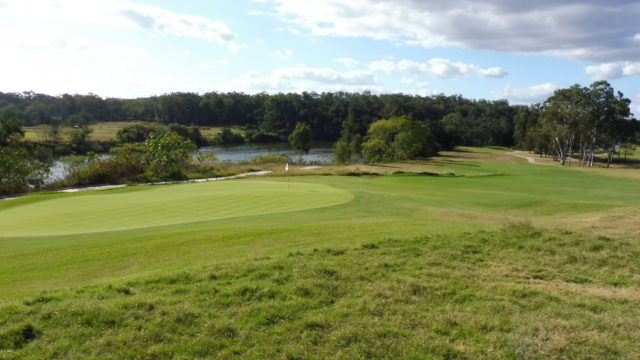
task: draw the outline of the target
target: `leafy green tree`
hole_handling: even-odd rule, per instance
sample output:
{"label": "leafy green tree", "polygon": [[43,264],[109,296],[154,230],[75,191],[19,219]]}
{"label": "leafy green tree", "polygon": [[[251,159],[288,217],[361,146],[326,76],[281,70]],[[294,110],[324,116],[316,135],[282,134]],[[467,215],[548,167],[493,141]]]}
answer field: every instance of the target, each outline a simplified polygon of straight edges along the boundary
{"label": "leafy green tree", "polygon": [[445,149],[451,150],[457,145],[464,144],[468,144],[470,140],[468,132],[470,130],[470,126],[468,126],[467,121],[459,112],[454,112],[446,115],[438,122],[441,129],[442,135],[440,136],[440,140]]}
{"label": "leafy green tree", "polygon": [[223,130],[215,136],[212,140],[213,143],[217,145],[243,144],[245,141],[244,137],[240,134],[235,133],[229,128],[223,128]]}
{"label": "leafy green tree", "polygon": [[132,178],[142,173],[146,170],[147,162],[147,148],[144,143],[136,142],[138,143],[127,143],[110,149],[110,152],[113,156],[112,160],[115,164],[115,168],[121,178]]}
{"label": "leafy green tree", "polygon": [[47,166],[30,155],[25,149],[8,147],[0,147],[0,195],[4,195],[22,192],[26,191],[30,187],[41,186],[44,182],[49,171]]}
{"label": "leafy green tree", "polygon": [[85,153],[90,150],[89,136],[94,130],[86,126],[81,128],[76,128],[72,129],[69,133],[70,137],[70,145],[74,152],[78,154]]}
{"label": "leafy green tree", "polygon": [[296,154],[305,154],[309,152],[311,146],[312,134],[311,129],[309,125],[305,123],[297,123],[293,131],[288,138],[291,145],[293,149]]}
{"label": "leafy green tree", "polygon": [[155,167],[157,171],[167,171],[174,170],[184,165],[190,161],[193,153],[198,148],[193,142],[173,132],[163,132],[165,133],[153,134],[145,141],[145,158],[148,163]]}
{"label": "leafy green tree", "polygon": [[373,162],[388,161],[412,159],[421,157],[431,156],[437,153],[437,145],[434,138],[424,124],[419,123],[405,116],[379,120],[371,125],[367,134],[366,140],[362,145],[362,152],[369,161]]}
{"label": "leafy green tree", "polygon": [[158,133],[163,131],[157,126],[142,124],[135,124],[133,125],[127,126],[120,129],[116,134],[116,136],[121,143],[128,143],[143,142],[149,138],[152,133]]}
{"label": "leafy green tree", "polygon": [[169,126],[169,131],[176,133],[181,136],[185,138],[190,140],[199,146],[204,146],[207,142],[201,133],[199,128],[196,126],[187,126],[175,123]]}
{"label": "leafy green tree", "polygon": [[576,85],[566,89],[557,90],[544,104],[540,124],[540,129],[535,134],[548,137],[548,142],[553,144],[555,158],[562,164],[570,164],[574,154],[577,150],[579,165],[589,167],[593,166],[596,150],[601,148],[607,150],[608,156],[608,164],[612,161],[615,150],[629,135],[625,133],[630,129],[628,125],[633,118],[629,109],[630,101],[619,92],[616,94],[610,84],[605,81],[596,81],[589,87],[583,87]]}
{"label": "leafy green tree", "polygon": [[83,111],[76,113],[73,114],[68,117],[66,121],[67,125],[73,126],[86,127],[90,124],[95,122],[94,116],[92,114],[88,112],[83,110]]}
{"label": "leafy green tree", "polygon": [[349,143],[349,151],[351,155],[351,159],[352,161],[357,160],[362,156],[362,152],[363,136],[359,134],[355,134],[355,135],[351,137],[351,141]]}
{"label": "leafy green tree", "polygon": [[350,150],[349,145],[344,139],[339,139],[334,145],[334,149],[333,147],[336,162],[339,164],[348,164],[351,160],[351,154]]}
{"label": "leafy green tree", "polygon": [[22,128],[21,121],[16,117],[13,117],[5,119],[0,119],[0,146],[8,146],[16,143],[24,136],[24,132]]}

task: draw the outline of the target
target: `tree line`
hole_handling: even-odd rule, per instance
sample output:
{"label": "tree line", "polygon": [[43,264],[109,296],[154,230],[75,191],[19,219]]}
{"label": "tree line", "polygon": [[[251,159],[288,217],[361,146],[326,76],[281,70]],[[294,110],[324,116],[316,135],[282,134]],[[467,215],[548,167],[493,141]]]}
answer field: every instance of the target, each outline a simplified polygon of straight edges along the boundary
{"label": "tree line", "polygon": [[598,153],[606,155],[607,168],[613,161],[616,153],[626,159],[627,154],[634,144],[639,142],[640,127],[630,110],[631,101],[620,92],[616,92],[607,81],[596,81],[588,87],[577,85],[558,90],[542,104],[535,104],[528,107],[520,107],[514,119],[514,140],[517,147],[542,154],[551,156],[562,164],[570,164],[575,160],[579,166],[592,167]]}
{"label": "tree line", "polygon": [[[607,165],[614,161],[614,156],[623,157],[639,142],[640,127],[630,110],[631,101],[605,81],[597,81],[587,87],[578,85],[558,90],[543,103],[529,106],[511,105],[505,100],[490,101],[466,99],[458,95],[417,96],[401,94],[343,93],[259,94],[251,95],[240,93],[176,93],[137,99],[101,98],[95,95],[70,95],[52,96],[30,92],[18,93],[0,93],[0,193],[11,193],[41,184],[54,154],[65,153],[51,150],[51,144],[26,143],[21,141],[23,125],[77,126],[68,145],[73,153],[100,152],[88,139],[90,132],[86,125],[103,121],[141,121],[170,125],[163,128],[140,124],[123,128],[118,134],[118,141],[109,146],[117,156],[111,165],[121,170],[127,169],[119,179],[135,176],[164,176],[179,169],[176,164],[159,166],[159,158],[153,157],[153,139],[162,139],[164,145],[155,154],[172,151],[170,145],[176,143],[174,135],[186,140],[188,145],[201,146],[208,142],[199,132],[199,126],[242,126],[244,136],[227,128],[212,140],[217,143],[240,143],[246,141],[289,141],[297,152],[308,152],[311,139],[333,141],[337,162],[367,161],[371,162],[400,160],[432,156],[441,150],[448,150],[460,145],[475,146],[512,146],[550,156],[564,164],[576,162],[581,166],[593,166],[594,162],[605,155]],[[178,152],[184,158],[192,147],[182,146],[186,150]],[[105,176],[114,172],[102,167]],[[141,154],[139,158],[129,159],[131,154]],[[146,164],[135,169],[129,164]],[[136,144],[145,141],[146,147]]]}
{"label": "tree line", "polygon": [[[364,136],[370,125],[377,120],[405,116],[422,123],[436,136],[441,148],[451,148],[458,144],[513,146],[513,121],[518,107],[510,106],[506,100],[491,101],[466,99],[459,95],[437,95],[425,97],[401,94],[344,93],[315,93],[311,92],[268,95],[264,93],[252,95],[241,93],[177,93],[134,99],[102,98],[95,95],[69,95],[53,96],[28,92],[18,93],[0,93],[0,118],[18,117],[24,126],[44,124],[56,127],[61,125],[82,126],[97,122],[110,121],[114,122],[135,121],[193,126],[243,126],[248,141],[285,141],[298,122],[310,125],[315,140],[336,141],[346,133]],[[442,119],[453,112],[458,117]]]}

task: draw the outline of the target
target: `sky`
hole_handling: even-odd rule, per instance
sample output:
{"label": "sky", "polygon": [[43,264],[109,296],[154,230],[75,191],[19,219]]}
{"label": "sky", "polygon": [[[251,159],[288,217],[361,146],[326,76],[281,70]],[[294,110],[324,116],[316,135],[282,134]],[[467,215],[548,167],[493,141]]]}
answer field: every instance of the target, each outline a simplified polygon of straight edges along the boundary
{"label": "sky", "polygon": [[632,110],[640,116],[640,1],[470,0],[428,1],[422,0],[203,0],[0,0],[0,92],[34,91],[53,95],[93,93],[103,97],[133,98],[175,92],[267,92],[338,91],[411,94],[427,96],[440,93],[489,100],[506,99],[515,104],[529,104],[544,101],[555,90],[577,84],[586,86],[596,80],[606,80],[632,100]]}

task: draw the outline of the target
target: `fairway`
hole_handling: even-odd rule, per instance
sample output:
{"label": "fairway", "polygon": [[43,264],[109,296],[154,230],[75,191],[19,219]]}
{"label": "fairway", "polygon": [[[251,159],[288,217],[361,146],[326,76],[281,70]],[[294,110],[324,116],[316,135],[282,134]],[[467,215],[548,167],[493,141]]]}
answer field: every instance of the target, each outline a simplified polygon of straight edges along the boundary
{"label": "fairway", "polygon": [[273,177],[161,186],[135,186],[99,191],[35,194],[0,203],[0,358],[218,358],[222,359],[351,358],[446,359],[637,358],[640,333],[640,268],[637,260],[640,255],[640,184],[634,170],[598,171],[529,164],[526,160],[504,155],[502,149],[467,149],[425,161],[383,165],[388,176],[303,176]]}
{"label": "fairway", "polygon": [[[139,187],[122,191],[97,191],[85,194],[47,194],[39,196],[39,200],[15,204],[4,210],[0,209],[0,225],[3,236],[30,236],[75,234],[141,228],[238,217],[277,213],[329,206],[349,201],[354,197],[351,193],[322,184],[273,182],[265,181],[227,181],[163,186]],[[13,200],[19,202],[24,199]]]}

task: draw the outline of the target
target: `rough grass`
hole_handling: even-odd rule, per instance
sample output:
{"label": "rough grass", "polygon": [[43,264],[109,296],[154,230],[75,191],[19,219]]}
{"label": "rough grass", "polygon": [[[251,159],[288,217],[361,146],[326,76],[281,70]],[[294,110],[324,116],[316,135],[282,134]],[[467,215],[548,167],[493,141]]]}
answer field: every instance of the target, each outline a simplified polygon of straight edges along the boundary
{"label": "rough grass", "polygon": [[[139,121],[129,121],[125,122],[101,122],[88,126],[94,131],[88,136],[92,140],[104,141],[117,139],[116,135],[119,130],[125,127],[137,124],[143,124],[161,127],[166,126],[160,123],[151,123]],[[31,126],[23,127],[25,134],[25,140],[30,141],[38,141],[51,140],[51,127],[47,125],[40,125],[36,126]],[[201,134],[205,136],[213,136],[221,132],[224,127],[201,127]],[[70,139],[68,134],[73,128],[66,126],[60,126],[60,139],[63,141],[69,141]],[[240,129],[233,127],[232,131],[236,133],[243,133]]]}
{"label": "rough grass", "polygon": [[[201,130],[201,134],[206,137],[214,136],[222,132],[222,130],[226,127],[202,127]],[[235,126],[229,126],[229,127],[233,133],[239,134],[243,135],[243,132],[239,127]]]}
{"label": "rough grass", "polygon": [[570,232],[544,231],[525,225],[513,225],[500,230],[444,235],[422,235],[412,238],[371,241],[358,246],[349,243],[250,259],[246,261],[206,266],[97,287],[84,287],[76,290],[44,293],[0,307],[0,358],[141,359],[172,358],[273,359],[636,359],[640,354],[640,274],[638,239],[592,237]]}
{"label": "rough grass", "polygon": [[[94,131],[89,135],[89,139],[103,141],[116,139],[116,135],[119,130],[125,127],[137,124],[150,124],[152,123],[138,122],[102,122],[88,126]],[[47,125],[34,126],[24,127],[25,135],[25,140],[30,141],[37,141],[52,140],[50,135],[51,127]],[[68,134],[73,128],[66,126],[60,126],[60,139],[63,141],[69,141],[70,139]]]}

